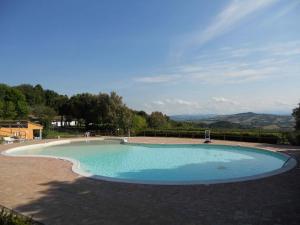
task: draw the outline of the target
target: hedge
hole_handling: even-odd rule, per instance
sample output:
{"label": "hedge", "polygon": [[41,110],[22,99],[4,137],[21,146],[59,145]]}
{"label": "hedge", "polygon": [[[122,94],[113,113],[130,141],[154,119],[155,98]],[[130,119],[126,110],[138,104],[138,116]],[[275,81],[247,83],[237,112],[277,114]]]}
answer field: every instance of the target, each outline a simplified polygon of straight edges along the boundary
{"label": "hedge", "polygon": [[[243,131],[245,132],[229,131],[211,131],[211,139],[222,140],[238,141],[253,142],[266,143],[275,144],[284,143],[286,138],[284,134],[279,132],[275,133],[256,132],[250,131],[251,132]],[[148,136],[171,137],[176,137],[197,138],[204,138],[204,130],[196,130],[198,131],[192,130],[156,130],[148,129],[140,131],[135,134],[137,136]]]}

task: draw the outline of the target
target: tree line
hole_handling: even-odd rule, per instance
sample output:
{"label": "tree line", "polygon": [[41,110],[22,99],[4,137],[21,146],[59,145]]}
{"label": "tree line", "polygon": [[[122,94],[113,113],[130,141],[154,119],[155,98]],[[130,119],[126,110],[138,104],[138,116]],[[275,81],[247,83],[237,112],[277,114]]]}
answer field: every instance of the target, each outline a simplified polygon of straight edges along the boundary
{"label": "tree line", "polygon": [[[114,92],[93,94],[89,93],[82,93],[71,96],[63,95],[51,90],[45,89],[39,84],[34,86],[29,84],[23,84],[16,86],[9,86],[5,84],[0,84],[0,120],[17,120],[26,119],[40,123],[45,127],[45,134],[50,127],[53,120],[59,118],[60,122],[66,126],[72,121],[77,121],[77,125],[86,129],[93,129],[109,131],[112,133],[126,133],[130,131],[135,132],[149,128],[154,129],[175,129],[187,130],[199,128],[239,128],[223,122],[217,122],[221,124],[213,124],[209,125],[200,123],[182,122],[173,121],[161,112],[152,112],[150,115],[143,111],[138,111],[131,109],[123,103],[123,98]],[[294,139],[300,144],[300,111],[300,103],[299,106],[293,110],[293,115],[296,121]]]}
{"label": "tree line", "polygon": [[167,116],[160,112],[152,112],[150,115],[143,111],[135,111],[124,104],[121,96],[114,92],[93,94],[89,93],[82,93],[74,95],[70,97],[66,95],[62,95],[52,90],[45,89],[39,84],[34,86],[29,84],[24,84],[16,86],[9,86],[5,84],[0,84],[0,119],[5,120],[16,120],[27,119],[41,123],[44,127],[45,131],[50,128],[52,119],[59,117],[61,124],[67,126],[72,121],[76,121],[78,125],[88,129],[92,128],[101,130],[108,130],[112,132],[119,132],[126,133],[131,130],[134,131],[147,128],[159,128],[167,126],[170,120]]}

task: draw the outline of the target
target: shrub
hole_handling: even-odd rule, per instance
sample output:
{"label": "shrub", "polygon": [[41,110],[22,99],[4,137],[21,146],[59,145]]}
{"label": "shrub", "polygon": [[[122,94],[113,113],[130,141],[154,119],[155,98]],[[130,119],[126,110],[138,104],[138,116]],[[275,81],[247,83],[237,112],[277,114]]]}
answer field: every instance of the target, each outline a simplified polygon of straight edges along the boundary
{"label": "shrub", "polygon": [[21,216],[23,217],[17,215],[10,211],[9,210],[1,209],[0,212],[0,224],[3,225],[32,225],[36,224],[32,219],[25,217]]}
{"label": "shrub", "polygon": [[[253,142],[257,142],[275,144],[281,143],[283,142],[282,138],[282,134],[278,132],[276,133],[263,133],[256,131],[245,131],[225,130],[215,130],[211,132],[211,139],[221,140],[238,141]],[[183,130],[179,129],[165,130],[160,130],[146,129],[135,134],[138,136],[150,136],[171,137],[175,137],[198,138],[204,138],[204,129],[194,130]]]}
{"label": "shrub", "polygon": [[300,132],[292,132],[294,133],[289,133],[287,136],[287,138],[290,144],[295,145],[300,145]]}

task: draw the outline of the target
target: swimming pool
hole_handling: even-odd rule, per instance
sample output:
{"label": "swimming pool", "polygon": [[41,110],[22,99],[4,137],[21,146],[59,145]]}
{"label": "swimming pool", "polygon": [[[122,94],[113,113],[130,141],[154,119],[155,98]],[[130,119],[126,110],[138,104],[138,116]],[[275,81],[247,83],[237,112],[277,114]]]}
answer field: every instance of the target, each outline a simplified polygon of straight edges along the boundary
{"label": "swimming pool", "polygon": [[16,149],[6,152],[7,155],[16,156],[26,156],[55,157],[69,160],[74,163],[73,170],[78,173],[85,176],[107,180],[137,183],[164,184],[176,184],[219,183],[255,179],[283,172],[293,167],[296,161],[287,155],[248,147],[198,144],[196,145],[176,144],[161,145],[163,144],[123,144],[113,141],[83,141],[79,142],[73,142],[56,145],[44,146],[43,145]]}

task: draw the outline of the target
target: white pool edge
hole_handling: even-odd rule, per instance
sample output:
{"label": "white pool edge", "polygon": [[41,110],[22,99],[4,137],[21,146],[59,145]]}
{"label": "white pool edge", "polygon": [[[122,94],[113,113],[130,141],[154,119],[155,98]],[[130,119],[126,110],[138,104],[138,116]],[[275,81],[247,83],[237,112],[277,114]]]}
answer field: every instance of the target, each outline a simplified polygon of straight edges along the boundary
{"label": "white pool edge", "polygon": [[[39,158],[50,158],[68,161],[72,163],[72,172],[81,176],[92,179],[113,182],[135,184],[158,185],[203,185],[220,184],[240,182],[247,181],[256,180],[273,176],[281,174],[286,172],[294,168],[298,163],[296,159],[289,155],[281,152],[276,152],[275,153],[283,155],[287,158],[286,162],[281,168],[264,173],[256,175],[243,177],[239,178],[225,179],[212,180],[204,181],[176,181],[172,182],[152,181],[134,180],[114,178],[104,176],[96,175],[86,172],[80,169],[80,161],[67,157],[59,157],[48,155],[11,155],[12,152],[35,148],[66,144],[74,142],[89,141],[98,141],[111,140],[122,141],[124,138],[115,138],[111,139],[99,138],[94,138],[92,139],[81,139],[59,140],[45,143],[33,144],[22,146],[14,147],[1,152],[2,155],[10,157],[21,157],[26,158],[30,157]],[[237,145],[224,145],[227,146],[253,148],[260,150],[272,152],[275,152],[271,150],[266,148],[252,147],[243,146]],[[203,145],[200,142],[199,145]]]}

